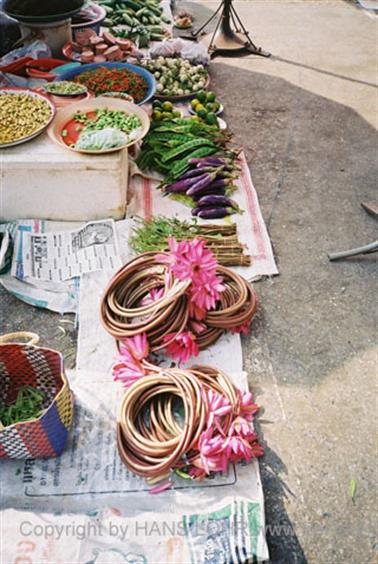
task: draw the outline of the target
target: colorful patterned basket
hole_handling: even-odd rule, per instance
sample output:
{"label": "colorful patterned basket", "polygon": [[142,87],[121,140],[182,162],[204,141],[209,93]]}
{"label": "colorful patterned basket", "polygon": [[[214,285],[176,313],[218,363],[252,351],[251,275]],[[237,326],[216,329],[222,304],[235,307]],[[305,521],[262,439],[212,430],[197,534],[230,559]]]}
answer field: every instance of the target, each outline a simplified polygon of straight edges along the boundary
{"label": "colorful patterned basket", "polygon": [[0,400],[6,404],[11,403],[16,399],[19,388],[26,385],[31,385],[44,392],[46,397],[43,407],[45,411],[39,418],[0,428],[0,458],[19,459],[56,457],[61,453],[65,445],[72,422],[73,416],[73,397],[63,370],[63,358],[59,352],[49,349],[21,344],[0,344]]}

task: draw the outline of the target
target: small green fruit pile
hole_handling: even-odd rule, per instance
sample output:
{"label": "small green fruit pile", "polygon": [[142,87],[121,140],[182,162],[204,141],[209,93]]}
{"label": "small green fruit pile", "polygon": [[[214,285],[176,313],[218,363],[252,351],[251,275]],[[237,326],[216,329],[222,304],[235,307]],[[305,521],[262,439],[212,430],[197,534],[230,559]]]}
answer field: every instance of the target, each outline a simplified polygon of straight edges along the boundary
{"label": "small green fruit pile", "polygon": [[154,121],[171,120],[175,118],[181,118],[181,111],[175,110],[173,105],[171,102],[167,101],[154,100],[152,104],[153,109],[152,116],[152,120]]}
{"label": "small green fruit pile", "polygon": [[216,114],[220,110],[221,106],[220,102],[216,99],[215,93],[210,91],[209,92],[203,91],[199,91],[195,99],[192,100],[191,105],[192,109],[198,117],[206,123],[210,125],[217,125],[218,122]]}

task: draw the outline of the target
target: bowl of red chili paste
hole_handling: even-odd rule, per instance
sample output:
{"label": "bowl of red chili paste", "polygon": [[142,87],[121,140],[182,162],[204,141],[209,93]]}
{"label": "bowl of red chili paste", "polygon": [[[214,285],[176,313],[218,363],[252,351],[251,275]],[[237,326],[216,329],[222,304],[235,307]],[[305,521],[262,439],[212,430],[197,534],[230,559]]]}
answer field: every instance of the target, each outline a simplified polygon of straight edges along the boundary
{"label": "bowl of red chili paste", "polygon": [[132,96],[136,104],[142,104],[148,101],[154,96],[156,88],[156,84],[154,76],[149,72],[142,68],[128,63],[97,63],[95,64],[86,64],[67,71],[60,74],[55,80],[67,80],[76,82],[85,85],[90,92],[95,96],[100,96],[105,93],[110,92],[122,92]]}

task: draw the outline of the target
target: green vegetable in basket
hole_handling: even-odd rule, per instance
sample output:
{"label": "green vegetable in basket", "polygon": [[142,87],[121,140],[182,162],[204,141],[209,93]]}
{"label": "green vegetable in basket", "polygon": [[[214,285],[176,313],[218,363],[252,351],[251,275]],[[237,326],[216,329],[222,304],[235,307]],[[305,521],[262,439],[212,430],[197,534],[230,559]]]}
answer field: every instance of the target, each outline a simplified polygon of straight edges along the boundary
{"label": "green vegetable in basket", "polygon": [[18,423],[27,421],[39,418],[43,413],[43,404],[46,397],[44,392],[35,388],[30,385],[19,387],[16,400],[7,406],[4,402],[0,402],[0,422],[5,427]]}

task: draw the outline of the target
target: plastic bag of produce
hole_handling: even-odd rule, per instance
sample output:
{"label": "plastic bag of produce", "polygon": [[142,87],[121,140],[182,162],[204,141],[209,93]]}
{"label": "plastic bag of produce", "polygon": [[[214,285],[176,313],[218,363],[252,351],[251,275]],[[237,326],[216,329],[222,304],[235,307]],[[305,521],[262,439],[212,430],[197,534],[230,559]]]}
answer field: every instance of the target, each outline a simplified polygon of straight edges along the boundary
{"label": "plastic bag of produce", "polygon": [[173,57],[178,56],[193,63],[198,64],[209,65],[210,59],[205,46],[201,43],[197,44],[191,41],[186,41],[180,38],[175,39],[167,40],[157,43],[149,52],[150,57],[154,59],[160,56],[167,57]]}
{"label": "plastic bag of produce", "polygon": [[103,150],[120,147],[126,144],[128,140],[127,135],[121,131],[113,128],[106,128],[102,130],[90,131],[83,131],[78,138],[75,146],[77,149],[88,150]]}

